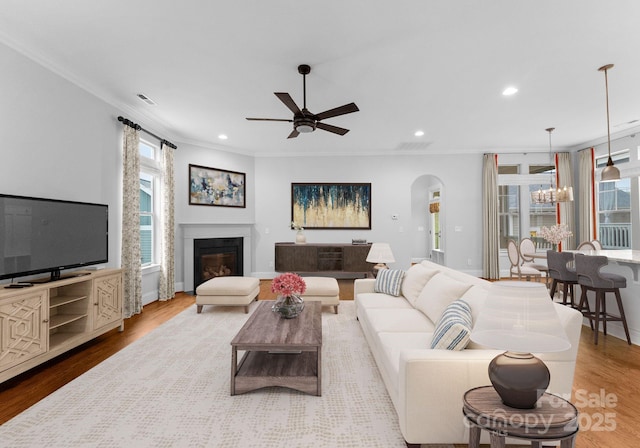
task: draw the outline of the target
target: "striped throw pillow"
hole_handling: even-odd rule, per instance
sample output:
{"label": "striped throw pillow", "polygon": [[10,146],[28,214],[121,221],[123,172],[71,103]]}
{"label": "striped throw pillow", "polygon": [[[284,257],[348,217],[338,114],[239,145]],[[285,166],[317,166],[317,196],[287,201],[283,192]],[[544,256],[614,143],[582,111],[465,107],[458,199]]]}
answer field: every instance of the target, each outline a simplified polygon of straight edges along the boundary
{"label": "striped throw pillow", "polygon": [[378,272],[374,287],[374,292],[383,293],[395,296],[399,296],[401,291],[402,280],[404,276],[404,271],[402,270],[383,269]]}
{"label": "striped throw pillow", "polygon": [[465,300],[458,299],[453,302],[447,307],[437,323],[432,342],[431,343],[431,349],[462,350],[466,347],[470,339],[470,335],[472,327],[472,321],[471,308]]}

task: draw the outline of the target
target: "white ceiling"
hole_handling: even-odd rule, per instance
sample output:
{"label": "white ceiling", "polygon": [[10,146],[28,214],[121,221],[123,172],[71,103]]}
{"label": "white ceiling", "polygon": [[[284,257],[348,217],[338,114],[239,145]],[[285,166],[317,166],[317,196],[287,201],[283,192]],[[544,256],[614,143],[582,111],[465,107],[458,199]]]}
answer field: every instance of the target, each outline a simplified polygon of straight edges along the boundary
{"label": "white ceiling", "polygon": [[[128,113],[130,118],[176,142],[198,143],[254,155],[323,153],[328,154],[380,154],[548,150],[547,127],[554,127],[553,144],[556,149],[573,147],[606,135],[605,91],[604,76],[597,68],[610,62],[609,83],[612,134],[639,125],[628,123],[640,119],[640,0],[326,0],[322,1],[292,0],[93,0],[0,0],[0,39]],[[360,112],[329,119],[325,122],[352,130],[343,137],[319,130],[288,140],[291,123],[249,122],[244,117],[290,118],[291,113],[272,93],[288,91],[300,106],[302,102],[302,76],[297,73],[298,64],[311,64],[312,72],[307,77],[307,107],[316,113],[351,102],[358,104]],[[500,92],[510,84],[520,88],[516,96],[504,97]],[[158,103],[149,107],[135,96],[141,92]],[[419,139],[412,134],[419,128],[426,133]],[[218,139],[220,133],[228,134],[226,142]]]}

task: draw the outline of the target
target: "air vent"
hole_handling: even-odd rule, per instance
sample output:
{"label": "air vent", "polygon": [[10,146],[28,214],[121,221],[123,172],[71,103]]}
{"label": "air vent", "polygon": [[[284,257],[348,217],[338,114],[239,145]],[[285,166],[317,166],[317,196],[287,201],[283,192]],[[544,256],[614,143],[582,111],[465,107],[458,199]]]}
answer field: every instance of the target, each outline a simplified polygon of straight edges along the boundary
{"label": "air vent", "polygon": [[149,105],[156,105],[156,103],[148,97],[146,95],[139,93],[141,94],[137,94],[137,97]]}

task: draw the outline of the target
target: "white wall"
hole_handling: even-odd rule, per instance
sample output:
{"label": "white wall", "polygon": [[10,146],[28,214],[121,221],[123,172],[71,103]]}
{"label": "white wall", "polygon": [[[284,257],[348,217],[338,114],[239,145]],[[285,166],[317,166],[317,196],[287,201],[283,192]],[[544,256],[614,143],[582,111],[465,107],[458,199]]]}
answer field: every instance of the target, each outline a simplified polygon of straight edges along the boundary
{"label": "white wall", "polygon": [[[333,242],[348,243],[353,238],[365,238],[369,241],[382,241],[390,243],[397,261],[392,267],[405,269],[409,267],[413,256],[414,234],[412,215],[412,186],[417,179],[425,175],[437,175],[446,190],[444,245],[447,255],[447,265],[465,271],[481,272],[481,189],[473,186],[481,186],[482,164],[482,155],[420,156],[404,156],[256,158],[256,210],[255,214],[256,230],[256,242],[255,275],[263,276],[273,275],[274,247],[275,242],[294,241],[295,232],[290,230],[291,212],[291,182],[372,182],[372,230],[305,230],[308,242]],[[391,220],[391,214],[399,214],[399,220]],[[461,231],[453,232],[457,226]]]}
{"label": "white wall", "polygon": [[0,134],[2,141],[0,148],[0,193],[89,202],[105,203],[109,205],[109,266],[120,266],[121,172],[121,131],[116,120],[118,113],[111,106],[4,45],[0,44],[0,59],[2,63],[2,81],[0,85]]}

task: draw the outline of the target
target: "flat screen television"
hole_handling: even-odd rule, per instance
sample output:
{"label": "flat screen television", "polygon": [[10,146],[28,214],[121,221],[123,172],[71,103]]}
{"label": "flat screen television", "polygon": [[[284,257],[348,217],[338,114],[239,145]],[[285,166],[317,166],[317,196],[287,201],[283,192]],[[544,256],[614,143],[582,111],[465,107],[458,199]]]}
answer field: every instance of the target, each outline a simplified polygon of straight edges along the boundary
{"label": "flat screen television", "polygon": [[62,270],[104,263],[108,262],[108,205],[18,196],[0,194],[0,280],[42,273],[51,273],[50,280],[58,279]]}

